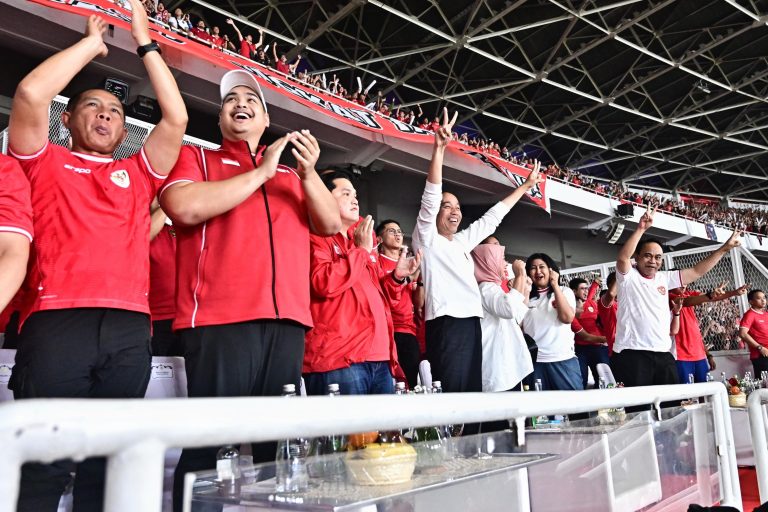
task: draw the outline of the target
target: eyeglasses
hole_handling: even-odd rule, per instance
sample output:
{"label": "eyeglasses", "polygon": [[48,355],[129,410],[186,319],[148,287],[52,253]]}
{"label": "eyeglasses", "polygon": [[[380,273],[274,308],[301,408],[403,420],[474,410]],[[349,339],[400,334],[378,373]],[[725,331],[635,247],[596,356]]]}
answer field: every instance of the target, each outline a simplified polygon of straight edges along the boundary
{"label": "eyeglasses", "polygon": [[403,235],[403,231],[400,229],[389,228],[385,230],[386,233],[394,235]]}

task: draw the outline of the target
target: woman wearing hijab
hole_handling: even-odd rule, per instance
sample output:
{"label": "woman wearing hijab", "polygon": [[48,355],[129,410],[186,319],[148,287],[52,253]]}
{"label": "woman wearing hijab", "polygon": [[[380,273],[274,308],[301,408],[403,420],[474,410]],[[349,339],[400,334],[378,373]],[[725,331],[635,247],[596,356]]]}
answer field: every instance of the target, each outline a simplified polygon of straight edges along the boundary
{"label": "woman wearing hijab", "polygon": [[504,247],[495,243],[481,243],[471,252],[475,265],[475,277],[479,286],[483,311],[481,322],[482,340],[482,391],[487,392],[505,391],[518,388],[523,378],[533,371],[531,357],[519,325],[528,311],[526,303],[526,279],[524,261],[516,260],[513,265],[514,277],[509,283],[510,292],[506,293],[502,287],[506,280],[505,273]]}

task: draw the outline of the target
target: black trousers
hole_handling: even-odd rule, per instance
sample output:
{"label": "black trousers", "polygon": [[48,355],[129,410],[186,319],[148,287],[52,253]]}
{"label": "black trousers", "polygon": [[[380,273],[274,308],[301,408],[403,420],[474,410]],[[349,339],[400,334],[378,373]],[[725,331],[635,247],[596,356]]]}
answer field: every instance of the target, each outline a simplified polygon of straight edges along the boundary
{"label": "black trousers", "polygon": [[418,340],[414,335],[407,333],[399,332],[395,332],[394,337],[397,349],[398,361],[405,374],[409,388],[412,389],[417,385],[417,381],[420,359],[420,352]]}
{"label": "black trousers", "polygon": [[[461,318],[455,318],[448,316],[442,316],[426,322],[426,342],[427,358],[430,362],[433,380],[440,380],[444,392],[482,392],[482,335],[479,317]],[[464,428],[464,435],[479,434],[479,424],[467,424]]]}
{"label": "black trousers", "polygon": [[153,356],[160,356],[164,357],[175,356],[183,356],[183,349],[180,336],[172,330],[173,319],[166,320],[156,320],[152,322],[152,333],[151,344]]}
{"label": "black trousers", "polygon": [[[19,344],[9,386],[17,400],[35,398],[144,398],[151,371],[150,334],[150,321],[148,315],[131,311],[97,308],[42,311],[31,315],[24,324],[19,339]],[[66,459],[50,464],[28,463],[23,465],[22,470],[18,510],[34,512],[56,511],[60,497],[70,479],[70,472],[76,471],[74,486],[74,510],[78,512],[102,510],[106,462],[104,458],[90,458],[78,464]]]}
{"label": "black trousers", "polygon": [[[181,330],[179,334],[183,343],[189,397],[280,396],[283,384],[294,383],[299,390],[303,360],[305,330],[303,326],[287,321],[260,321],[200,327]],[[175,473],[173,494],[175,511],[181,511],[184,479],[185,473],[214,469],[216,465],[216,456],[219,446],[183,450]],[[253,459],[255,463],[275,461],[277,442],[252,444]]]}
{"label": "black trousers", "polygon": [[633,350],[625,349],[618,353],[614,352],[611,357],[610,364],[612,371],[617,382],[623,382],[626,387],[657,385],[678,384],[679,382],[675,360],[670,352],[657,352],[641,350]]}
{"label": "black trousers", "polygon": [[752,359],[751,362],[753,366],[754,373],[753,378],[756,379],[760,378],[762,371],[768,371],[768,357],[763,356],[759,356],[755,359]]}

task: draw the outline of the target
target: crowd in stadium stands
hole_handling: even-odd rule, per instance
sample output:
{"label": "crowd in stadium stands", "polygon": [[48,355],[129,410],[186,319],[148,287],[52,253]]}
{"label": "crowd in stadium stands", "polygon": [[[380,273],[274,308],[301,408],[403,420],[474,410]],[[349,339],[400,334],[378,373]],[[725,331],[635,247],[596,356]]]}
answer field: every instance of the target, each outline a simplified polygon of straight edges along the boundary
{"label": "crowd in stadium stands", "polygon": [[[750,309],[737,325],[738,310],[730,299],[747,293],[748,286],[690,289],[740,242],[740,230],[689,269],[662,271],[663,246],[647,236],[657,209],[677,208],[656,195],[632,196],[610,184],[601,190],[647,206],[636,229],[617,253],[616,270],[604,283],[573,279],[564,286],[557,263],[530,242],[528,259],[505,262],[505,248],[493,234],[511,209],[550,174],[585,187],[594,183],[572,172],[525,159],[517,162],[531,169],[525,181],[463,230],[460,198],[443,190],[443,159],[447,147],[458,137],[453,129],[458,113],[422,121],[434,133],[432,151],[410,251],[405,247],[401,219],[374,220],[359,209],[354,178],[343,171],[316,169],[321,148],[314,136],[300,125],[267,146],[260,143],[271,118],[259,84],[252,72],[229,70],[219,83],[221,147],[213,151],[181,143],[189,121],[182,95],[149,30],[150,15],[217,47],[227,41],[215,26],[209,34],[202,20],[192,26],[188,15],[128,0],[132,10],[132,35],[163,114],[137,154],[117,161],[111,157],[126,135],[123,105],[108,91],[90,88],[72,96],[61,119],[71,134],[71,149],[48,142],[49,104],[88,62],[107,53],[105,20],[91,15],[83,39],[41,63],[19,83],[13,99],[8,132],[9,156],[0,155],[0,307],[4,308],[22,286],[11,308],[19,314],[16,359],[9,384],[16,398],[143,398],[150,376],[152,354],[184,356],[189,397],[280,396],[284,384],[306,383],[307,394],[324,395],[333,383],[344,394],[392,394],[394,378],[415,387],[419,362],[426,358],[445,392],[514,391],[537,380],[545,390],[581,390],[598,363],[608,363],[618,380],[631,387],[705,380],[715,365],[706,342],[715,335],[749,348],[755,376],[768,369],[768,322],[764,322],[766,300],[762,290],[749,290]],[[103,501],[104,459],[79,460],[23,466],[18,510],[53,511],[74,470],[74,509],[98,510]],[[184,449],[175,475],[174,508],[180,511],[184,473],[215,467],[218,447]],[[241,51],[260,60],[267,48],[237,31]],[[251,447],[255,462],[275,460],[276,443],[259,443]],[[295,73],[299,61],[291,62],[272,43],[272,60],[282,72]],[[465,425],[465,433],[505,428],[504,424]],[[729,216],[693,208],[693,213],[727,221]],[[503,155],[497,144],[479,141],[478,147]],[[414,122],[422,113],[394,113]],[[362,87],[350,96],[367,102]],[[280,164],[281,155],[296,163],[291,167]],[[374,108],[391,110],[382,99]],[[703,307],[702,322],[693,312]]]}

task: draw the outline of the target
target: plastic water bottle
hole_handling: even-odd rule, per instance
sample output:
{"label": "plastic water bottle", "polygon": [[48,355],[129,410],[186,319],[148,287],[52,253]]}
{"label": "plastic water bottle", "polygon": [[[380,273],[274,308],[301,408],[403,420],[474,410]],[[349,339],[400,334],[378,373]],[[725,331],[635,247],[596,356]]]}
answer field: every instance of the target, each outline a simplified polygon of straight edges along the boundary
{"label": "plastic water bottle", "polygon": [[[302,492],[308,489],[309,477],[307,465],[307,457],[309,445],[308,440],[301,438],[283,439],[278,442],[276,458],[276,491],[286,493]],[[295,384],[284,384],[282,396],[288,398],[296,397]]]}
{"label": "plastic water bottle", "polygon": [[[549,417],[546,415],[540,415],[536,417],[536,425],[549,425]],[[541,379],[535,379],[535,391],[539,392],[543,390],[542,382]]]}
{"label": "plastic water bottle", "polygon": [[238,494],[241,475],[240,466],[240,455],[238,450],[232,445],[226,445],[219,449],[216,456],[216,463],[217,479],[220,483],[220,490],[223,495],[234,495]]}
{"label": "plastic water bottle", "polygon": [[[310,460],[309,469],[310,476],[314,478],[322,478],[328,481],[337,482],[343,481],[345,477],[345,469],[343,460],[339,454],[345,450],[346,444],[346,437],[342,435],[328,435],[314,439],[310,446],[309,455],[315,458]],[[332,397],[340,395],[339,385],[335,383],[330,383],[327,388],[327,394]]]}
{"label": "plastic water bottle", "polygon": [[395,389],[395,394],[398,395],[402,395],[407,393],[406,391],[406,387],[405,382],[399,381],[401,382],[396,382]]}

